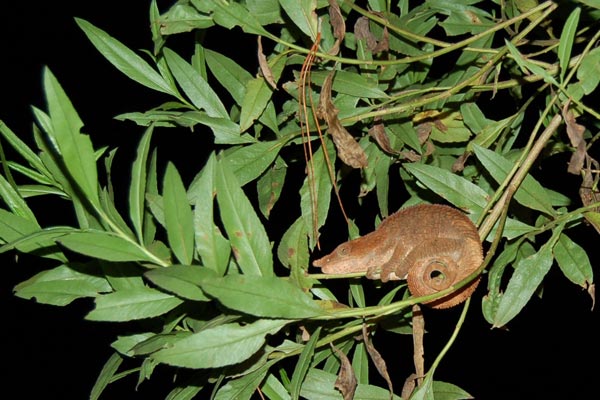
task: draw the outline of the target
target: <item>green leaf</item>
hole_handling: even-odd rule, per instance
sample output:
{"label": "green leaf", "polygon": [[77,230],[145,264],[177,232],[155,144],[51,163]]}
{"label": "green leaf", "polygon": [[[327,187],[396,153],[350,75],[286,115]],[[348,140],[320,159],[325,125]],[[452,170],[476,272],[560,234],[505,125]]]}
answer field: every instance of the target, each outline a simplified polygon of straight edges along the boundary
{"label": "green leaf", "polygon": [[131,177],[131,181],[129,191],[129,214],[139,242],[143,244],[143,228],[145,208],[145,203],[147,168],[147,160],[154,126],[152,124],[145,132],[139,143],[137,150],[137,156],[132,166]]}
{"label": "green leaf", "polygon": [[163,53],[168,65],[179,85],[195,107],[199,109],[205,110],[208,115],[212,117],[228,118],[228,114],[226,110],[218,96],[197,70],[196,70],[188,63],[176,53],[168,48],[164,48]]}
{"label": "green leaf", "polygon": [[[340,399],[340,392],[335,388],[335,384],[337,377],[335,374],[326,372],[315,368],[310,369],[302,386],[300,395],[304,398],[311,399],[331,400]],[[402,400],[399,396],[395,395],[391,396],[388,390],[377,386],[369,385],[359,384],[356,389],[354,400]]]}
{"label": "green leaf", "polygon": [[170,311],[182,303],[182,300],[169,294],[150,288],[134,288],[136,289],[123,290],[96,297],[94,310],[87,314],[86,319],[94,321],[112,321],[121,322],[156,317],[166,313]]}
{"label": "green leaf", "polygon": [[280,12],[281,8],[279,7],[278,0],[247,0],[246,4],[250,13],[263,25],[266,25],[274,23],[281,24],[283,23],[283,19]]}
{"label": "green leaf", "polygon": [[486,206],[488,194],[485,191],[469,181],[447,170],[434,166],[422,164],[409,164],[405,163],[404,167],[407,171],[415,176],[418,180],[435,193],[461,209],[478,214]]}
{"label": "green leaf", "polygon": [[290,385],[290,390],[291,399],[295,400],[299,399],[302,384],[311,365],[317,342],[320,336],[321,327],[317,327],[304,347],[294,369]]}
{"label": "green leaf", "polygon": [[83,19],[75,18],[76,22],[99,52],[112,64],[121,72],[131,79],[151,89],[161,92],[177,96],[176,92],[163,77],[139,56],[120,42],[103,31]]}
{"label": "green leaf", "polygon": [[273,374],[269,374],[262,384],[261,389],[262,393],[270,400],[291,400],[288,391],[281,382]]}
{"label": "green leaf", "polygon": [[439,381],[433,381],[432,385],[434,396],[436,400],[454,400],[473,399],[474,397],[462,389],[457,386],[450,383]]}
{"label": "green leaf", "polygon": [[189,191],[190,200],[194,203],[194,222],[195,242],[196,250],[200,256],[203,265],[213,270],[220,276],[225,274],[229,264],[231,249],[228,240],[224,238],[220,230],[214,223],[214,198],[216,190],[215,185],[215,171],[217,164],[215,154],[211,153],[205,165],[202,170],[194,180],[190,186]]}
{"label": "green leaf", "polygon": [[86,195],[86,199],[93,204],[98,204],[98,183],[95,154],[89,136],[80,133],[83,124],[68,97],[50,70],[46,68],[44,72],[44,85],[52,127],[52,133],[48,132],[56,146],[62,161],[71,176],[81,191]]}
{"label": "green leaf", "polygon": [[536,253],[517,262],[514,273],[511,277],[506,289],[501,298],[493,322],[493,327],[503,327],[516,316],[517,316],[532,296],[539,286],[552,265],[553,259],[552,249],[559,236],[555,233],[551,239]]}
{"label": "green leaf", "polygon": [[560,69],[560,81],[563,82],[570,60],[572,49],[581,11],[580,7],[576,7],[570,14],[563,26],[559,42],[558,54]]}
{"label": "green leaf", "polygon": [[328,161],[324,155],[323,145],[313,155],[312,165],[315,170],[310,170],[300,190],[302,216],[305,220],[305,224],[310,242],[309,243],[311,250],[316,244],[315,230],[317,231],[323,226],[328,215],[333,185],[330,179],[326,163],[330,161],[333,166],[335,163],[336,155],[332,141],[328,140],[326,145],[328,156]]}
{"label": "green leaf", "polygon": [[211,153],[202,170],[196,177],[190,186],[188,193],[189,198],[194,204],[194,229],[196,249],[202,260],[202,264],[216,272],[218,276],[223,276],[227,270],[231,253],[231,247],[228,240],[223,237],[220,229],[214,224],[214,198],[216,190],[215,185],[215,169],[217,165],[215,154]]}
{"label": "green leaf", "polygon": [[263,317],[295,319],[308,318],[324,314],[323,310],[304,292],[284,279],[276,277],[264,277],[253,275],[228,275],[221,278],[204,279],[200,285],[204,292],[215,298],[226,307],[249,314]]}
{"label": "green leaf", "polygon": [[21,155],[35,171],[46,177],[50,175],[46,168],[38,156],[28,147],[26,143],[21,140],[1,119],[0,122],[0,133],[19,155]]}
{"label": "green leaf", "polygon": [[273,93],[273,89],[268,85],[263,77],[258,77],[247,82],[245,94],[241,105],[240,126],[240,131],[242,132],[246,131],[263,112]]}
{"label": "green leaf", "polygon": [[163,184],[163,201],[165,222],[169,244],[173,252],[181,264],[191,264],[194,256],[194,236],[193,215],[182,180],[175,166],[170,161],[167,166]]}
{"label": "green leaf", "polygon": [[255,17],[241,4],[232,2],[226,3],[218,2],[215,0],[205,0],[215,5],[213,17],[214,22],[228,29],[231,29],[235,26],[240,26],[244,32],[267,37],[272,35],[266,30],[265,30]]}
{"label": "green leaf", "polygon": [[277,157],[275,161],[257,181],[257,187],[259,207],[263,215],[268,219],[271,211],[276,203],[279,199],[284,185],[287,171],[287,166],[283,158]]}
{"label": "green leaf", "polygon": [[214,271],[207,268],[195,265],[172,265],[166,268],[153,269],[146,272],[144,276],[161,288],[182,298],[197,301],[208,301],[210,300],[199,287],[204,279],[214,277]]}
{"label": "green leaf", "polygon": [[280,262],[286,267],[291,269],[292,271],[297,270],[303,271],[307,269],[308,265],[309,257],[307,242],[307,232],[304,218],[300,217],[286,230],[282,237],[277,252]]}
{"label": "green leaf", "polygon": [[542,78],[545,82],[550,83],[556,86],[560,86],[556,80],[548,71],[526,59],[518,50],[512,43],[505,39],[505,43],[510,53],[520,67]]}
{"label": "green leaf", "polygon": [[215,144],[243,144],[254,143],[257,141],[253,137],[247,134],[240,134],[240,126],[228,118],[209,117],[206,113],[194,111],[190,111],[182,114],[178,119],[180,121],[184,119],[191,121],[189,122],[198,123],[207,126],[211,129],[214,135],[214,140]]}
{"label": "green leaf", "polygon": [[[364,76],[354,72],[342,70],[336,70],[332,86],[332,90],[338,93],[346,94],[354,97],[363,98],[377,98],[381,99],[390,97],[385,92],[378,88],[377,82]],[[316,84],[321,85],[329,73],[329,71],[311,73],[311,79]]]}
{"label": "green leaf", "polygon": [[[556,214],[548,199],[548,194],[541,184],[528,174],[514,196],[515,200],[524,206],[536,210],[552,215]],[[497,183],[502,183],[515,164],[495,152],[474,144],[473,149],[478,159],[483,165]]]}
{"label": "green leaf", "polygon": [[[25,235],[40,230],[40,228],[36,221],[5,210],[0,208],[0,239],[5,242],[11,242],[19,239]],[[3,178],[0,174],[0,183]]]}
{"label": "green leaf", "polygon": [[205,29],[214,25],[211,17],[200,12],[192,6],[186,4],[176,3],[165,13],[161,15],[157,22],[160,27],[160,33],[163,35],[171,35],[185,32],[189,32],[195,29]]}
{"label": "green leaf", "polygon": [[50,270],[42,271],[29,279],[15,286],[15,295],[20,298],[29,299],[35,298],[36,302],[60,306],[64,306],[79,298],[90,297],[94,297],[103,292],[109,292],[111,288],[106,279],[89,274],[83,273],[76,270],[65,265],[62,265]]}
{"label": "green leaf", "polygon": [[238,180],[241,186],[243,186],[260,176],[274,161],[289,138],[285,137],[278,140],[272,141],[263,141],[244,146],[236,147],[225,152],[225,157],[232,171]]}
{"label": "green leaf", "polygon": [[231,59],[217,52],[207,49],[205,49],[206,62],[211,72],[232,97],[238,105],[241,105],[245,96],[247,83],[253,78],[251,74],[244,69]]}
{"label": "green leaf", "polygon": [[586,252],[583,248],[573,241],[565,234],[562,232],[553,249],[554,255],[559,266],[565,276],[571,281],[576,284],[586,288],[593,283],[593,270],[588,256]]}
{"label": "green leaf", "polygon": [[90,400],[95,400],[99,399],[102,393],[111,381],[115,375],[123,361],[123,357],[119,353],[115,352],[109,358],[104,365],[91,391],[90,396]]}
{"label": "green leaf", "polygon": [[227,160],[222,159],[217,163],[216,178],[217,199],[220,209],[220,215],[232,247],[237,262],[244,274],[252,275],[273,276],[273,262],[271,252],[271,246],[265,230],[252,205],[241,188],[236,177],[231,170]]}
{"label": "green leaf", "polygon": [[267,319],[269,320],[259,320],[253,323],[242,326],[236,323],[221,325],[214,328],[206,329],[176,342],[171,347],[160,350],[152,355],[155,360],[171,365],[197,369],[214,368],[230,365],[237,364],[247,359],[257,352],[265,344],[265,335],[274,334],[286,325],[288,321]]}
{"label": "green leaf", "polygon": [[233,399],[238,400],[250,400],[257,390],[257,389],[269,370],[269,368],[278,360],[272,360],[249,373],[239,378],[230,380],[219,389],[214,398],[214,400],[229,400]]}
{"label": "green leaf", "polygon": [[279,3],[290,19],[301,31],[309,37],[312,42],[316,41],[318,30],[318,18],[316,13],[317,1],[315,0],[279,0]]}
{"label": "green leaf", "polygon": [[39,226],[35,215],[24,200],[20,193],[5,179],[3,175],[0,175],[0,197],[17,217],[18,216],[31,222],[37,227]]}
{"label": "green leaf", "polygon": [[156,260],[149,252],[135,243],[122,237],[103,231],[81,231],[71,233],[60,237],[56,241],[73,251],[91,257],[109,261],[136,261],[155,262]]}
{"label": "green leaf", "polygon": [[584,94],[590,94],[595,90],[600,82],[600,48],[596,47],[585,55],[577,71],[577,78],[582,87]]}

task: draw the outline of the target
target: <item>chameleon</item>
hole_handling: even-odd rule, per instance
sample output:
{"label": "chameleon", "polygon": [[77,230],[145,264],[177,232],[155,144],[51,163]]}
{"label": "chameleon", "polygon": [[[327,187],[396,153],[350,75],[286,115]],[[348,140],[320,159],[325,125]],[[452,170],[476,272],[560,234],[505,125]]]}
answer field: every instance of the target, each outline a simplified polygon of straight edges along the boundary
{"label": "chameleon", "polygon": [[[320,268],[324,274],[342,274],[358,272],[365,272],[368,279],[379,279],[383,282],[406,279],[409,290],[413,296],[421,296],[435,293],[449,287],[465,278],[480,266],[483,261],[483,250],[477,229],[466,215],[453,207],[439,204],[423,204],[404,208],[391,215],[380,223],[376,230],[356,239],[350,240],[337,246],[330,254],[314,261],[313,265]],[[454,306],[462,302],[471,295],[478,285],[480,276],[462,288],[441,298],[425,303],[432,308],[442,309]]]}

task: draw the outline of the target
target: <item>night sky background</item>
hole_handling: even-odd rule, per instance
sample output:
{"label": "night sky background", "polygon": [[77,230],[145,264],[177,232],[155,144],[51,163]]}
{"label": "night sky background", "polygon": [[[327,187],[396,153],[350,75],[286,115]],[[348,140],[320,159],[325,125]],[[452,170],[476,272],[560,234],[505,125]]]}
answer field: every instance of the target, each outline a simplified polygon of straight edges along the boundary
{"label": "night sky background", "polygon": [[[96,51],[76,25],[72,17],[80,17],[105,30],[133,49],[150,49],[152,45],[148,18],[148,1],[128,2],[110,0],[102,2],[16,2],[3,2],[0,9],[3,21],[0,25],[0,118],[23,139],[31,143],[31,104],[45,110],[41,76],[43,66],[48,65],[61,83],[77,109],[96,148],[105,145],[120,147],[114,171],[127,171],[143,129],[132,124],[115,121],[111,117],[124,112],[145,110],[163,102],[165,97],[142,87],[118,72]],[[509,330],[491,330],[479,311],[485,280],[476,293],[463,331],[436,373],[436,379],[456,384],[480,399],[588,398],[597,393],[598,367],[598,310],[590,311],[591,301],[586,292],[564,279],[554,266],[545,282],[543,299],[534,298],[526,308],[509,326]],[[3,273],[0,306],[3,317],[3,380],[6,393],[18,393],[19,398],[86,399],[100,370],[111,353],[110,344],[121,331],[114,325],[83,320],[92,302],[78,301],[67,307],[54,307],[20,299],[11,295],[14,285],[47,268],[43,263],[11,254],[0,258]],[[187,180],[202,166],[203,158],[180,157],[181,150],[204,145],[198,136],[180,129],[175,136],[174,131],[157,130],[153,140],[164,160],[173,158]],[[152,381],[143,384],[135,392],[136,376],[110,386],[103,398],[163,399],[172,387],[163,369],[158,367]],[[459,308],[443,312],[425,310],[427,334],[425,340],[428,364],[449,337],[460,312]],[[404,370],[413,366],[409,339],[381,335],[377,344],[389,365],[392,376],[402,377],[395,381],[398,393],[405,377]],[[575,199],[578,181],[566,173],[566,158],[555,158],[537,167],[536,177]],[[595,267],[600,261],[598,234],[590,227],[583,226],[568,232],[571,238],[591,250],[590,257]],[[43,212],[46,204],[36,200],[33,205],[44,227],[64,220],[65,216]],[[213,39],[210,48],[220,50],[220,46],[232,50],[225,34]],[[175,48],[191,49],[191,34],[173,44]],[[117,186],[127,183],[128,175],[117,172],[114,178]],[[251,50],[248,59],[249,70],[257,63]],[[159,5],[163,11],[171,3],[162,1]],[[65,214],[70,215],[71,209],[65,206]]]}

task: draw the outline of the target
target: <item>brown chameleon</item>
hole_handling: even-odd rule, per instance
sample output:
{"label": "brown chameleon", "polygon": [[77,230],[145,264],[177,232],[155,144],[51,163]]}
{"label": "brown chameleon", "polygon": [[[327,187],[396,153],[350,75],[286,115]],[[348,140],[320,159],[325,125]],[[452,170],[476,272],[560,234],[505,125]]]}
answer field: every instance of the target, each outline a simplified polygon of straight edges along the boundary
{"label": "brown chameleon", "polygon": [[[325,274],[340,274],[365,271],[368,278],[382,281],[406,279],[412,296],[421,296],[435,293],[449,287],[465,278],[480,266],[483,260],[482,245],[476,228],[465,214],[451,207],[443,205],[418,205],[399,210],[382,221],[376,230],[359,238],[343,243],[328,255],[313,262],[314,266],[320,267]],[[478,285],[479,277],[466,286],[446,296],[426,304],[434,308],[447,308],[459,304],[471,295]]]}

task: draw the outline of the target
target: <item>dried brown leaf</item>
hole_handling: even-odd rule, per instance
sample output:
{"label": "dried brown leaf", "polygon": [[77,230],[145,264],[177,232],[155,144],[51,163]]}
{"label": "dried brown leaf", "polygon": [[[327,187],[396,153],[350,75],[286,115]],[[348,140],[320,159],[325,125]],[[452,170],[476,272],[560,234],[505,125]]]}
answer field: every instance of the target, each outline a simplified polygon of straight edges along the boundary
{"label": "dried brown leaf", "polygon": [[381,52],[389,50],[389,33],[386,26],[384,28],[381,40],[378,40],[374,34],[370,31],[369,20],[368,18],[363,16],[359,18],[356,22],[354,26],[354,30],[355,36],[357,40],[364,40],[367,46],[368,50],[375,54]]}
{"label": "dried brown leaf", "polygon": [[592,300],[592,305],[591,309],[592,311],[594,310],[595,302],[595,284],[590,284],[587,289],[588,293],[590,296]]}
{"label": "dried brown leaf", "polygon": [[344,38],[346,31],[345,21],[343,17],[339,6],[336,0],[329,0],[329,10],[330,22],[332,26],[333,30],[333,34],[336,40],[332,47],[329,51],[329,54],[334,55],[338,55],[340,45]]}
{"label": "dried brown leaf", "polygon": [[562,112],[566,125],[567,133],[572,146],[576,149],[572,155],[568,165],[568,172],[572,174],[579,175],[583,167],[585,158],[587,154],[585,141],[583,137],[585,130],[584,126],[576,122],[576,119],[572,111],[568,109],[569,105],[569,101],[563,107]]}
{"label": "dried brown leaf", "polygon": [[367,157],[364,151],[349,132],[343,127],[338,117],[339,110],[335,107],[331,99],[331,93],[334,71],[332,71],[326,78],[323,84],[317,111],[319,118],[325,120],[328,126],[328,130],[331,135],[339,156],[344,163],[354,168],[365,168],[368,164]]}
{"label": "dried brown leaf", "polygon": [[270,84],[273,89],[277,89],[277,87],[272,71],[264,54],[262,45],[261,36],[257,36],[258,48],[257,53],[259,65],[262,74],[266,81]]}
{"label": "dried brown leaf", "polygon": [[453,163],[452,168],[452,172],[456,173],[464,170],[465,164],[470,155],[470,152],[465,152],[457,158],[457,160]]}
{"label": "dried brown leaf", "polygon": [[390,140],[385,131],[384,123],[379,120],[376,120],[376,123],[370,128],[368,132],[371,137],[373,137],[383,151],[392,154],[398,154],[398,152],[394,150],[391,146]]}
{"label": "dried brown leaf", "polygon": [[421,385],[425,374],[424,359],[424,341],[423,341],[425,330],[425,321],[420,306],[416,304],[412,306],[413,315],[412,319],[413,331],[413,347],[414,345],[413,358],[418,384]]}
{"label": "dried brown leaf", "polygon": [[409,161],[414,162],[421,160],[421,155],[417,154],[416,152],[412,150],[407,150],[409,151],[401,151],[400,153],[400,157]]}
{"label": "dried brown leaf", "polygon": [[[579,191],[580,197],[584,206],[587,206],[594,203],[600,202],[600,191],[598,186],[600,178],[600,167],[599,163],[588,155],[586,158],[586,166],[583,172],[583,179]],[[585,212],[584,216],[586,219],[596,230],[600,235],[600,224],[594,219],[590,217]],[[595,212],[600,212],[600,207],[594,209]]]}
{"label": "dried brown leaf", "polygon": [[353,369],[351,363],[346,354],[341,351],[332,344],[330,345],[340,360],[341,364],[339,373],[334,386],[336,388],[340,391],[342,395],[344,400],[352,400],[354,396],[357,385],[357,380]]}
{"label": "dried brown leaf", "polygon": [[405,381],[401,394],[402,399],[409,399],[413,392],[416,387],[417,374],[413,373],[409,375],[409,376]]}
{"label": "dried brown leaf", "polygon": [[369,333],[366,324],[363,324],[362,330],[363,336],[363,341],[370,357],[374,365],[381,376],[386,380],[388,387],[390,395],[390,399],[392,399],[394,394],[393,389],[393,385],[391,379],[389,375],[385,361],[381,355],[375,348],[370,340]]}

